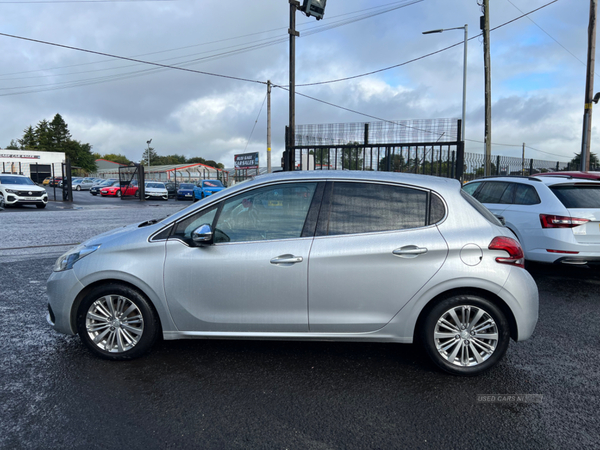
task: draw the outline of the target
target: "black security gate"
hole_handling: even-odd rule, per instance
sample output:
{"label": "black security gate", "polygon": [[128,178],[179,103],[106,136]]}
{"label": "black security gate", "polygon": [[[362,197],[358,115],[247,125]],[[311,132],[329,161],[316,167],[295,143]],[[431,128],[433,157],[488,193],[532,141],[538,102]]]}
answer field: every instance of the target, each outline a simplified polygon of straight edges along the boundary
{"label": "black security gate", "polygon": [[283,164],[284,170],[357,170],[407,172],[462,179],[464,164],[464,143],[461,139],[461,121],[456,119],[438,119],[391,122],[335,124],[301,125],[296,128],[295,143],[291,151],[289,144],[284,153]]}
{"label": "black security gate", "polygon": [[120,190],[118,193],[122,200],[133,199],[138,199],[141,201],[145,201],[145,186],[144,167],[140,164],[136,163],[132,163],[128,166],[119,166],[119,178]]}

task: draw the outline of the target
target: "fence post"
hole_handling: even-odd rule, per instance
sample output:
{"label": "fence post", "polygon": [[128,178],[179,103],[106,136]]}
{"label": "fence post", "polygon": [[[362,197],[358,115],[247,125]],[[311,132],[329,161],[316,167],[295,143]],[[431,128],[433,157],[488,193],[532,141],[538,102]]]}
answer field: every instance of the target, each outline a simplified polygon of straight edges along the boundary
{"label": "fence post", "polygon": [[533,175],[533,159],[530,159],[530,163],[529,174],[530,176]]}
{"label": "fence post", "polygon": [[456,162],[455,167],[456,167],[455,178],[462,183],[464,167],[464,142],[460,140],[457,144]]}
{"label": "fence post", "polygon": [[496,175],[500,175],[500,157],[498,154],[497,158],[496,167]]}

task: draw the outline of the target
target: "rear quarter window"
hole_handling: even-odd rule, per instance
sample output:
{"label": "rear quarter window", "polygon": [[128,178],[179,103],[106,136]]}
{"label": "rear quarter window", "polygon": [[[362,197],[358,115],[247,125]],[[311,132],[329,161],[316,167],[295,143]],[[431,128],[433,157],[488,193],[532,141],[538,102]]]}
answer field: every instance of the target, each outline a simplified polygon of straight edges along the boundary
{"label": "rear quarter window", "polygon": [[570,185],[558,185],[550,186],[550,189],[566,208],[600,208],[600,185],[580,184],[574,184]]}

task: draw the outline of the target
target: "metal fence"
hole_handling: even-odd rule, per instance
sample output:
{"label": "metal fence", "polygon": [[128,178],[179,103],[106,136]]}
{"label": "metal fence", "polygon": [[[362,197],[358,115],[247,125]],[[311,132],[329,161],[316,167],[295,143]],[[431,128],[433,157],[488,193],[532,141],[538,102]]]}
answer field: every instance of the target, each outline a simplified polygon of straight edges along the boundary
{"label": "metal fence", "polygon": [[296,127],[294,153],[295,168],[302,170],[360,170],[409,172],[450,177],[460,176],[455,167],[463,167],[459,162],[464,143],[460,141],[460,120],[452,119],[433,119],[389,122],[330,124],[302,125]]}
{"label": "metal fence", "polygon": [[[464,153],[464,144],[460,136],[461,121],[456,119],[432,119],[391,122],[302,125],[296,127],[294,152],[295,170],[360,170],[406,172],[462,179],[468,181],[483,177],[485,172],[485,155],[476,153]],[[490,175],[533,175],[537,173],[580,169],[567,162],[519,158],[492,154],[490,163],[491,171]],[[590,170],[598,170],[593,166]]]}

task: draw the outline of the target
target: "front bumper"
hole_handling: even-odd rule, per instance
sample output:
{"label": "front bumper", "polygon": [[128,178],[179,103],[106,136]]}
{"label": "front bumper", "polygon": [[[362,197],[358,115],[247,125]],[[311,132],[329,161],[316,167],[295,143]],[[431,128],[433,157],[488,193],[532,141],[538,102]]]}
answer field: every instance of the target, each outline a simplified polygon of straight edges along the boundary
{"label": "front bumper", "polygon": [[70,335],[76,334],[73,311],[74,303],[78,295],[84,287],[77,277],[72,269],[59,272],[52,272],[47,282],[47,291],[49,314],[49,321],[55,330],[62,333]]}
{"label": "front bumper", "polygon": [[12,205],[21,204],[25,205],[40,204],[48,204],[48,194],[45,192],[39,194],[34,192],[30,196],[28,192],[21,192],[15,193],[7,192],[3,194],[4,198],[5,205]]}

